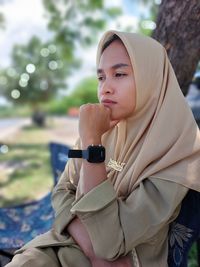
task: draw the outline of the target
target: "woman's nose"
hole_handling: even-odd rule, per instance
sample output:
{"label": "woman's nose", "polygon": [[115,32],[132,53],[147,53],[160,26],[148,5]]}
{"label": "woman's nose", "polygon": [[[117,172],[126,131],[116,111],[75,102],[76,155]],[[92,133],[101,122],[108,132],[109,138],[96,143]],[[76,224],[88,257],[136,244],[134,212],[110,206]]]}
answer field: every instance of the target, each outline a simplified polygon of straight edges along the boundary
{"label": "woman's nose", "polygon": [[114,88],[111,80],[110,79],[106,79],[102,84],[100,87],[100,92],[102,95],[107,94],[113,94],[114,90]]}

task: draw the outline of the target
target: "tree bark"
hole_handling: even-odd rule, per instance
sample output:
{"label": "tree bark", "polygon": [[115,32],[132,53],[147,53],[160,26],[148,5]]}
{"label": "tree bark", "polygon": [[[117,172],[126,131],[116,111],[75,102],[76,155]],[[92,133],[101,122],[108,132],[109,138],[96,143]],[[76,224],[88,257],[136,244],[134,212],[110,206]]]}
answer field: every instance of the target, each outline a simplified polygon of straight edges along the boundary
{"label": "tree bark", "polygon": [[179,84],[184,95],[187,93],[188,87],[191,82],[199,60],[200,60],[200,0],[163,0],[159,8],[156,24],[157,26],[152,35],[152,37],[156,39],[166,48],[168,55],[173,67],[177,77]]}

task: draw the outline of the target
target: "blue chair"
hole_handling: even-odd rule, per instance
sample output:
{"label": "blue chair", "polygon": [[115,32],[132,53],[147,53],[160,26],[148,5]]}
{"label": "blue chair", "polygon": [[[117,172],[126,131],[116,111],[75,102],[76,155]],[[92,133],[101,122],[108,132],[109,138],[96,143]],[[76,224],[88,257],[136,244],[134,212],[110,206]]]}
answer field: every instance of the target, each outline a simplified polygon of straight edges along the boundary
{"label": "blue chair", "polygon": [[68,146],[63,144],[51,142],[49,145],[51,156],[51,163],[54,179],[54,184],[57,184],[58,179],[62,173],[65,167],[66,163],[68,160],[68,150],[71,148]]}
{"label": "blue chair", "polygon": [[[183,201],[180,212],[177,218],[171,223],[169,233],[169,240],[168,245],[169,243],[168,263],[169,267],[188,267],[188,255],[191,248],[196,241],[199,247],[200,233],[200,192],[195,191],[190,189]],[[198,246],[197,250],[198,254],[198,264],[200,267],[200,251]]]}
{"label": "blue chair", "polygon": [[[9,251],[13,251],[19,248],[32,239],[38,235],[43,233],[47,231],[51,228],[53,222],[54,216],[53,210],[51,204],[51,191],[49,193],[39,200],[15,206],[4,208],[0,208],[0,255],[12,259],[13,255],[14,254]],[[55,143],[50,143],[49,148],[50,148],[51,162],[54,180],[54,186],[58,180],[60,175],[63,171],[66,164],[69,147],[66,145]],[[1,267],[1,261],[0,264]]]}

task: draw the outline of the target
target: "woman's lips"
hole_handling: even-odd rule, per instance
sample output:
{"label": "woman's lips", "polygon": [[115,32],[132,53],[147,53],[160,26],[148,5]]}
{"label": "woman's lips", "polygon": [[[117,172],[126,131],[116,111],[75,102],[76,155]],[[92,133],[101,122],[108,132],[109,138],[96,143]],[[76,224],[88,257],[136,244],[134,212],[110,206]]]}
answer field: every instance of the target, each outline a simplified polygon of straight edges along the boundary
{"label": "woman's lips", "polygon": [[104,106],[109,107],[110,107],[116,104],[117,102],[107,99],[103,100],[101,102]]}

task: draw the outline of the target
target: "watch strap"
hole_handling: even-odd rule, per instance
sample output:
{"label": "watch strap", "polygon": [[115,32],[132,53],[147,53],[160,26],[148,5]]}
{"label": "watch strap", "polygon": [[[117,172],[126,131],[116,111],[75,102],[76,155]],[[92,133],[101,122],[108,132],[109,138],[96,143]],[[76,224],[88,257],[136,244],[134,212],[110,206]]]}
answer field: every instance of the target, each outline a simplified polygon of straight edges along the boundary
{"label": "watch strap", "polygon": [[102,146],[101,145],[97,146],[91,145],[92,146],[88,146],[87,150],[80,150],[70,149],[68,152],[68,158],[82,158],[87,160],[88,162],[93,163],[99,163],[104,162],[105,158],[105,148]]}
{"label": "watch strap", "polygon": [[83,150],[76,150],[70,149],[68,152],[68,157],[71,158],[82,158],[83,155],[82,154]]}

